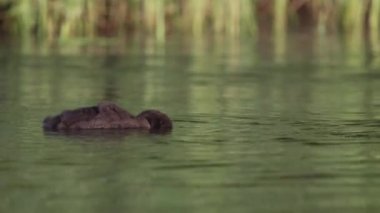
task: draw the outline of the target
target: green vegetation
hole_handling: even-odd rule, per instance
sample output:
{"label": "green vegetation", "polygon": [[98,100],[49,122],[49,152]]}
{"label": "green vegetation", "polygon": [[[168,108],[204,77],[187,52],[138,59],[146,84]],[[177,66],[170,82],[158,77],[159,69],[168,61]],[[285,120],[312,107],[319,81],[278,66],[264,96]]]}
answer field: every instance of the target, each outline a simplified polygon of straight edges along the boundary
{"label": "green vegetation", "polygon": [[380,12],[380,0],[233,0],[100,0],[0,0],[0,28],[2,34],[25,36],[44,36],[50,38],[64,37],[113,36],[128,35],[132,33],[143,33],[163,40],[167,34],[176,33],[181,33],[194,36],[201,36],[207,34],[214,34],[227,36],[254,35],[261,31],[272,31],[283,35],[289,30],[312,30],[319,33],[344,32],[349,33],[357,33],[367,30],[374,34],[379,30]]}

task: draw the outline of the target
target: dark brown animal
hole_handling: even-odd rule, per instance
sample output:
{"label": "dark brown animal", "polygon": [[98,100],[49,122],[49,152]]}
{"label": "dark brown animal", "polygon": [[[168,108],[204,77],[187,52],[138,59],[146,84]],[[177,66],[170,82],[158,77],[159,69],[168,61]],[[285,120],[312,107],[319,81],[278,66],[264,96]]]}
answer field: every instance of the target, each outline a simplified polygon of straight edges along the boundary
{"label": "dark brown animal", "polygon": [[64,111],[60,114],[53,116],[49,116],[43,120],[43,126],[44,130],[51,131],[79,130],[88,129],[143,129],[158,133],[171,131],[172,127],[172,120],[165,114],[156,110],[148,110],[141,112],[138,116],[134,116],[125,110],[113,103],[109,102],[102,102],[95,106],[87,107]]}

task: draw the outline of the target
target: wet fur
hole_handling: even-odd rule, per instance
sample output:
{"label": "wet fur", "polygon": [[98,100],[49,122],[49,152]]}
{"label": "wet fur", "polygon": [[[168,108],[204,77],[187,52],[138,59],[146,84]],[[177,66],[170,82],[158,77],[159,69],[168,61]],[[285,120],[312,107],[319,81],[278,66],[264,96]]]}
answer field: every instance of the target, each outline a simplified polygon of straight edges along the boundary
{"label": "wet fur", "polygon": [[109,102],[102,102],[96,106],[86,107],[71,110],[67,110],[55,116],[49,116],[43,120],[43,126],[44,130],[51,131],[71,130],[92,129],[144,129],[149,130],[152,132],[166,132],[172,130],[172,120],[165,114],[156,110],[148,110],[144,111],[135,117],[127,111],[113,103]]}

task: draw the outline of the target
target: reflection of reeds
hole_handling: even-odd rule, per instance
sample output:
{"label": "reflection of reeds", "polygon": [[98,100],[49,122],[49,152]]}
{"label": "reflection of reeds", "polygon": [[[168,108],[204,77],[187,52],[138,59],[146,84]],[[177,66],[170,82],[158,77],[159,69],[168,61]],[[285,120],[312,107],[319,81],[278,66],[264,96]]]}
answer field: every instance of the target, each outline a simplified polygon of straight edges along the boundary
{"label": "reflection of reeds", "polygon": [[[142,32],[150,34],[158,38],[164,38],[167,33],[180,32],[195,35],[211,34],[224,35],[256,34],[262,25],[258,22],[264,21],[273,27],[266,26],[267,29],[272,29],[277,33],[284,34],[287,30],[305,26],[309,29],[316,29],[320,32],[339,31],[350,32],[360,32],[364,29],[379,31],[380,7],[380,0],[312,0],[223,0],[17,0],[10,9],[1,10],[2,6],[7,4],[10,0],[0,0],[0,18],[9,22],[0,26],[6,30],[22,35],[46,35],[51,38],[77,36],[104,35],[117,35],[134,32]],[[265,18],[259,17],[265,14]]]}

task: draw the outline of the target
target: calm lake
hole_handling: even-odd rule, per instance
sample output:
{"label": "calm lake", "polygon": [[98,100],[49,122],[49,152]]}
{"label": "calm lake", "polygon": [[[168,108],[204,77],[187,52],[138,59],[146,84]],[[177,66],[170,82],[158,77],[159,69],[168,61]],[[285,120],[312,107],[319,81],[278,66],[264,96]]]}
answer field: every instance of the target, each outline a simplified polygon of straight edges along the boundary
{"label": "calm lake", "polygon": [[[286,38],[216,39],[212,38],[196,39],[169,38],[164,43],[146,39],[83,41],[63,41],[56,44],[2,44],[0,50],[0,212],[40,213],[71,212],[86,213],[119,212],[380,212],[380,44],[370,40],[354,37],[327,36],[323,37],[294,34]],[[42,132],[41,122],[45,116],[58,113],[65,109],[94,105],[102,100],[113,100],[135,114],[145,109],[158,109],[169,114],[175,123],[172,133],[167,135],[152,135],[136,131],[126,133],[97,131],[70,135]]]}

